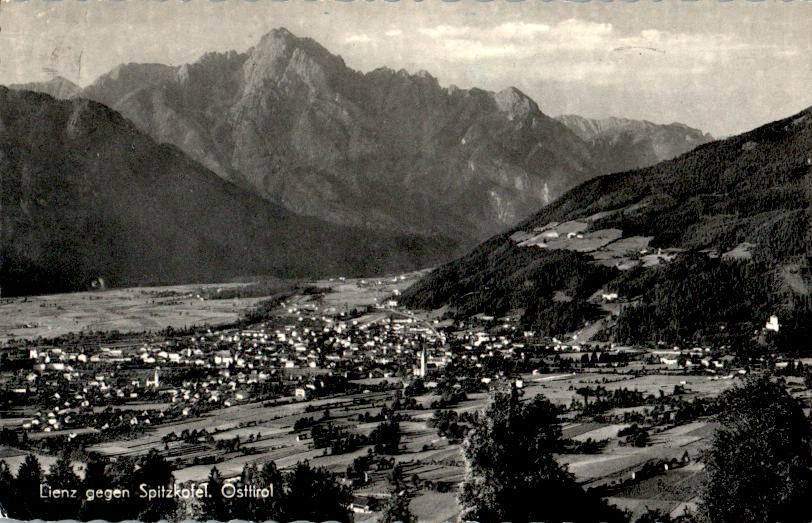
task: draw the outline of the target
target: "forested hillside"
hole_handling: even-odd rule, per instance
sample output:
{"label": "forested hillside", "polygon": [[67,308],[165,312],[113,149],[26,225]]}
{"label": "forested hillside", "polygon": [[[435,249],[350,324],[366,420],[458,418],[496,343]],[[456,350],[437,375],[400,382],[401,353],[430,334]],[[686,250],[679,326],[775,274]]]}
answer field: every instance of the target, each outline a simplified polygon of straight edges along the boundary
{"label": "forested hillside", "polygon": [[452,240],[428,239],[417,236],[344,227],[297,215],[225,181],[172,146],[159,145],[110,108],[83,99],[61,101],[44,94],[0,88],[0,274],[3,296],[85,290],[91,282],[101,277],[112,285],[129,285],[209,281],[264,274],[288,277],[384,273],[420,268],[442,259]]}
{"label": "forested hillside", "polygon": [[624,342],[669,341],[751,338],[772,313],[778,316],[782,329],[768,339],[785,346],[797,346],[810,333],[810,260],[812,256],[812,116],[808,109],[790,118],[774,122],[742,135],[704,145],[677,158],[648,168],[604,176],[584,183],[510,231],[489,239],[468,255],[437,269],[404,293],[402,300],[410,306],[432,308],[448,305],[460,313],[523,311],[523,323],[549,335],[566,333],[606,313],[596,292],[618,292],[619,314],[606,323],[598,337]]}

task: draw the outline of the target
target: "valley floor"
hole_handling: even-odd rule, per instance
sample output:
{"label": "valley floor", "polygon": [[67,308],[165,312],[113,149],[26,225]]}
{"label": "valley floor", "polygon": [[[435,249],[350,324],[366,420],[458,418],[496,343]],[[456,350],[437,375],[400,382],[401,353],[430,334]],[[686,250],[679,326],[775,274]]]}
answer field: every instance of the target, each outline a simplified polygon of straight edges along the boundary
{"label": "valley floor", "polygon": [[[629,348],[632,359],[623,365],[578,365],[586,351],[556,348],[556,360],[572,361],[569,370],[526,372],[515,377],[526,399],[541,394],[568,410],[562,425],[563,438],[577,442],[602,442],[603,447],[588,453],[556,455],[584,487],[597,489],[609,502],[638,516],[650,508],[677,515],[694,508],[704,472],[698,458],[713,436],[715,423],[709,418],[699,416],[682,423],[667,422],[646,423],[650,441],[644,446],[629,445],[619,433],[632,425],[632,419],[650,419],[659,398],[673,398],[678,404],[715,397],[738,381],[740,374],[688,373],[671,365],[653,363],[646,351]],[[379,423],[361,421],[365,416],[376,417],[414,377],[409,373],[380,373],[384,365],[368,365],[367,375],[351,377],[348,392],[327,393],[313,397],[298,386],[270,399],[234,396],[197,416],[174,416],[166,423],[159,419],[178,410],[180,397],[126,400],[115,407],[117,412],[149,413],[151,421],[131,435],[101,438],[84,449],[106,456],[142,456],[154,448],[173,464],[176,481],[205,481],[214,463],[225,477],[237,477],[245,464],[273,461],[282,469],[304,460],[343,475],[356,457],[368,455],[370,444],[337,455],[315,446],[307,431],[293,425],[306,417],[325,421],[366,437]],[[197,297],[201,286],[135,289],[5,300],[2,305],[4,338],[58,335],[77,330],[139,330],[207,323],[215,330],[209,336],[225,339],[257,340],[323,325],[342,333],[336,322],[363,330],[381,327],[380,336],[397,336],[406,345],[417,336],[438,336],[435,319],[397,307],[395,296],[419,276],[414,274],[377,280],[332,280],[308,284],[322,291],[314,298],[312,290],[288,298],[272,328],[216,331],[215,324],[233,322],[243,310],[264,299],[260,297],[214,300]],[[452,521],[459,513],[455,492],[465,472],[460,445],[441,435],[431,419],[441,397],[432,387],[433,380],[440,379],[444,368],[434,366],[425,378],[427,389],[414,396],[414,403],[399,410],[401,437],[399,452],[391,457],[403,466],[404,478],[413,478],[415,494],[410,506],[420,521]],[[11,430],[27,426],[30,442],[61,436],[99,435],[100,428],[90,424],[57,430],[39,430],[29,424],[39,414],[37,405],[22,405],[2,413],[0,425]],[[623,389],[641,392],[646,399],[641,405],[611,409],[596,417],[580,416],[577,407],[583,387],[598,387],[606,394]],[[373,501],[386,499],[388,470],[371,467],[366,481],[352,485],[357,500],[373,500],[369,509],[358,503],[356,521],[375,521],[380,515]],[[460,414],[484,409],[490,394],[484,389],[442,407]],[[0,445],[0,457],[14,471],[31,450]],[[284,369],[294,378],[317,379],[325,369],[309,368]],[[40,446],[33,451],[45,468],[55,461],[55,456]],[[212,439],[207,442],[176,437],[203,429]],[[240,449],[217,447],[217,442],[232,441],[239,437]],[[369,312],[348,316],[348,310],[367,307]],[[459,336],[482,336],[479,327]],[[4,379],[11,383],[16,374],[5,372]],[[382,362],[379,354],[371,349],[370,357]]]}

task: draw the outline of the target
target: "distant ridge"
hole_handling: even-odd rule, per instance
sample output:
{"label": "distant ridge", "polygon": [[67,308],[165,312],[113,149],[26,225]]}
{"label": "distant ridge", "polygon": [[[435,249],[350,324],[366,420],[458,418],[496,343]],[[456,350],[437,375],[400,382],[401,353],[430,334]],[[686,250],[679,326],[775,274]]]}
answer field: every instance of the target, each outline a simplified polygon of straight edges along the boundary
{"label": "distant ridge", "polygon": [[80,94],[82,90],[78,85],[60,76],[56,76],[49,80],[41,82],[34,82],[22,84],[12,84],[7,87],[17,90],[27,90],[47,94],[55,98],[62,99],[68,99],[76,96]]}
{"label": "distant ridge", "polygon": [[601,119],[590,119],[575,115],[563,115],[556,118],[592,147],[597,162],[607,172],[616,172],[649,166],[658,162],[674,158],[700,145],[713,141],[713,137],[709,134],[681,123],[657,124],[647,121],[613,117]]}
{"label": "distant ridge", "polygon": [[434,264],[454,248],[454,241],[344,227],[297,215],[223,180],[170,145],[159,145],[116,112],[103,105],[83,99],[61,101],[44,94],[0,88],[0,284],[4,295],[63,292],[84,289],[99,277],[114,286],[223,280],[241,276],[265,274],[292,277],[310,277],[348,274],[367,275],[414,269]]}

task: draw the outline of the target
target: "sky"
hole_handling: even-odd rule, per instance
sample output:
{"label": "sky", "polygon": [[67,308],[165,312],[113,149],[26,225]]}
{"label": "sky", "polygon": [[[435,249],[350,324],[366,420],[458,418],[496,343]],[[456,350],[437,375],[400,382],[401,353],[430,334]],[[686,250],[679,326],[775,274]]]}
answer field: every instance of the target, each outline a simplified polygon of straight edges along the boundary
{"label": "sky", "polygon": [[572,113],[595,118],[618,116],[667,123],[679,121],[719,136],[739,133],[812,106],[812,0],[730,0],[551,1],[331,0],[0,0],[0,85],[45,80],[57,74],[83,86],[123,62],[154,62],[175,65],[192,62],[207,51],[247,50],[272,28],[285,27],[298,36],[312,37],[352,67],[365,72],[383,66],[415,72],[425,69],[443,84],[497,90],[514,85],[534,99],[545,113],[553,116]]}

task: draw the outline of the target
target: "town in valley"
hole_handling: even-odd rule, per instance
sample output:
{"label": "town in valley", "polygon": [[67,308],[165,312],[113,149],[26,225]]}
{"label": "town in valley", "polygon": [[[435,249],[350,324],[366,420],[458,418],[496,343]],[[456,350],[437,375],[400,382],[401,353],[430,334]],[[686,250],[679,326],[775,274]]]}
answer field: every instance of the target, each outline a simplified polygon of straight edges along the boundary
{"label": "town in valley", "polygon": [[374,523],[809,523],[812,518],[812,122],[809,1],[345,1],[0,1],[0,213],[0,521],[244,521]]}
{"label": "town in valley", "polygon": [[[584,487],[637,516],[651,509],[677,516],[694,508],[704,474],[700,457],[715,429],[713,401],[720,393],[766,367],[785,376],[793,395],[808,403],[810,396],[804,385],[805,359],[742,360],[724,346],[623,346],[591,339],[589,327],[559,340],[520,328],[515,316],[496,317],[480,314],[463,320],[446,311],[413,311],[399,305],[399,293],[420,275],[413,273],[384,278],[327,280],[276,286],[274,296],[257,297],[248,292],[256,283],[131,289],[5,299],[1,305],[5,319],[26,307],[57,308],[62,300],[86,300],[131,320],[130,329],[59,331],[60,316],[43,316],[37,325],[22,326],[4,341],[2,368],[2,458],[14,471],[30,453],[46,468],[68,447],[78,475],[84,474],[84,456],[96,455],[113,460],[138,458],[156,452],[171,465],[174,479],[181,488],[205,483],[213,466],[227,482],[239,483],[245,465],[273,462],[282,470],[304,461],[333,472],[352,492],[351,508],[358,522],[376,518],[389,497],[387,476],[396,465],[413,486],[412,509],[420,521],[445,521],[458,515],[457,490],[465,472],[460,446],[469,428],[470,416],[484,407],[493,391],[513,389],[525,400],[541,394],[560,407],[563,444],[555,456]],[[213,308],[232,311],[212,324],[189,324],[189,310],[207,311]],[[624,297],[604,292],[592,298],[605,307],[619,306]],[[56,337],[17,335],[17,331],[56,329]],[[764,335],[780,330],[776,316],[765,318]],[[165,328],[142,328],[158,311]],[[132,307],[119,307],[128,297]],[[140,319],[131,313],[140,306]]]}

